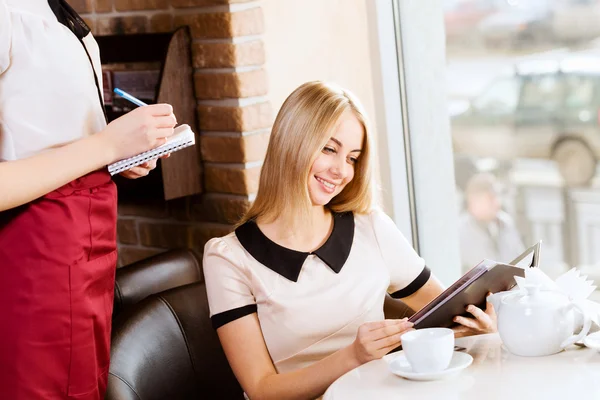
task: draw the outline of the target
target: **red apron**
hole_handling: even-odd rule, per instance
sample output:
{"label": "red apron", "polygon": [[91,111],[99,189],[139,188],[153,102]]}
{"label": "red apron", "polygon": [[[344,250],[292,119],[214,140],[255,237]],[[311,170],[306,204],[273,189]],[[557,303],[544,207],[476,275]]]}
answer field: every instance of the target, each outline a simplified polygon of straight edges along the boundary
{"label": "red apron", "polygon": [[98,400],[104,398],[109,362],[111,319],[116,261],[116,188],[107,172],[103,170],[88,174],[26,205],[0,213],[0,399],[15,400],[28,399],[75,399]]}

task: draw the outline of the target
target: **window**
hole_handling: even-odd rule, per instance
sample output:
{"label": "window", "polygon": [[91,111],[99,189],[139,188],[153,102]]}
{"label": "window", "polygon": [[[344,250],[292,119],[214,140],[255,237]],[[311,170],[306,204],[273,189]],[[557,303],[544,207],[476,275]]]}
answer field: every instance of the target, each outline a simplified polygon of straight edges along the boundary
{"label": "window", "polygon": [[525,109],[535,109],[539,110],[552,111],[556,109],[560,106],[562,99],[562,92],[560,82],[558,75],[541,75],[529,77],[524,81],[521,102],[521,107]]}
{"label": "window", "polygon": [[571,75],[565,77],[565,86],[566,94],[564,106],[568,109],[579,109],[589,107],[594,99],[594,88],[596,80],[595,78],[588,76],[583,76]]}

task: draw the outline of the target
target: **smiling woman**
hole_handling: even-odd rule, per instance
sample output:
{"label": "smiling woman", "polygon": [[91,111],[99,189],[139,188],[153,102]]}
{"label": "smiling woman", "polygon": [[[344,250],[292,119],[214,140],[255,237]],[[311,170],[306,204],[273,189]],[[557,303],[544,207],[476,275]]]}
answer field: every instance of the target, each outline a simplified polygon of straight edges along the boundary
{"label": "smiling woman", "polygon": [[346,111],[340,118],[329,141],[315,160],[310,170],[308,188],[312,204],[316,206],[325,206],[351,182],[354,176],[354,168],[358,160],[364,140],[364,126],[352,111]]}
{"label": "smiling woman", "polygon": [[[400,344],[400,335],[413,327],[406,319],[384,320],[383,305],[386,293],[401,299],[411,308],[419,309],[441,292],[442,287],[388,216],[373,207],[370,148],[367,118],[358,100],[346,90],[332,84],[309,82],[296,89],[284,103],[274,123],[255,203],[234,232],[224,237],[213,239],[206,244],[203,265],[212,321],[234,373],[251,399],[318,398],[333,381],[356,366],[381,357]],[[493,312],[473,308],[476,319],[465,319],[465,329],[470,332],[484,331],[494,317]]]}
{"label": "smiling woman", "polygon": [[[331,210],[341,212],[354,210],[364,212],[370,209],[372,200],[371,171],[369,160],[370,138],[369,124],[363,107],[353,94],[331,83],[309,82],[296,89],[284,102],[274,124],[260,180],[260,189],[253,205],[239,224],[260,217],[263,222],[271,222],[278,218],[283,218],[293,225],[307,220],[310,205],[319,202],[321,207],[328,203]],[[323,171],[333,163],[339,163],[329,172]],[[324,193],[328,199],[322,199]]]}

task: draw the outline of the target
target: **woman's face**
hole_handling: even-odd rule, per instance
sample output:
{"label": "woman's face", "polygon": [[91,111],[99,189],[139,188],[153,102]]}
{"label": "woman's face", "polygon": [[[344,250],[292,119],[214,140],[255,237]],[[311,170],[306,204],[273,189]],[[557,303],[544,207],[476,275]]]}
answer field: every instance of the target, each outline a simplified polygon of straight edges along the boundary
{"label": "woman's face", "polygon": [[355,164],[361,153],[364,135],[364,128],[353,112],[347,111],[340,118],[328,142],[321,151],[311,168],[309,178],[308,188],[312,204],[316,206],[323,206],[329,203],[354,178]]}

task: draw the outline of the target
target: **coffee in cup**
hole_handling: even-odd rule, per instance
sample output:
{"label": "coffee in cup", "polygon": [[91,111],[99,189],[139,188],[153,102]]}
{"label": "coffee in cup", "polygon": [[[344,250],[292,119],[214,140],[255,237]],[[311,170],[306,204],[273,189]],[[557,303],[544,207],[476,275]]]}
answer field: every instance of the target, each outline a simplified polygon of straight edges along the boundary
{"label": "coffee in cup", "polygon": [[406,358],[415,373],[430,373],[442,371],[448,367],[452,358],[454,350],[454,332],[448,328],[425,328],[407,332],[401,336],[402,347]]}

